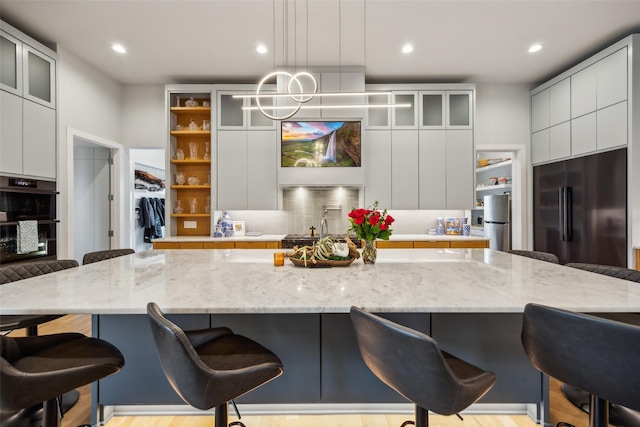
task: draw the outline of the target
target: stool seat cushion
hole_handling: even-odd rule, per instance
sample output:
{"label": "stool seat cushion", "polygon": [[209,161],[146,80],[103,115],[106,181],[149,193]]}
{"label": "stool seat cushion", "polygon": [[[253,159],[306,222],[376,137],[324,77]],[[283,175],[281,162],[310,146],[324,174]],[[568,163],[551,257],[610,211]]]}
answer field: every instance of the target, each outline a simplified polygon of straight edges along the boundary
{"label": "stool seat cushion", "polygon": [[0,384],[0,410],[7,411],[25,408],[53,398],[80,386],[85,385],[119,371],[124,364],[123,355],[112,345],[102,340],[75,333],[60,334],[17,338],[1,337],[2,351],[2,380]]}

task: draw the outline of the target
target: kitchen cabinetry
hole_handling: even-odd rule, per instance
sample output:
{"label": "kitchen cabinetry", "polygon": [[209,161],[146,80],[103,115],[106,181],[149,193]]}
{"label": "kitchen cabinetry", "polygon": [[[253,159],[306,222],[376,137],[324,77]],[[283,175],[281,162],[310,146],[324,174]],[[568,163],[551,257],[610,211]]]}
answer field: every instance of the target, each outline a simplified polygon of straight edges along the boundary
{"label": "kitchen cabinetry", "polygon": [[225,210],[262,209],[277,210],[277,144],[276,131],[253,131],[218,131],[218,196],[217,203],[219,207]]}
{"label": "kitchen cabinetry", "polygon": [[576,67],[575,71],[570,70],[548,84],[543,85],[544,89],[534,89],[531,98],[531,149],[532,163],[535,165],[625,146],[628,140],[627,129],[628,112],[627,91],[628,48],[624,46],[607,54],[585,66]]}
{"label": "kitchen cabinetry", "polygon": [[430,241],[426,240],[412,241],[388,241],[380,240],[376,241],[376,247],[380,249],[385,248],[397,249],[416,248],[461,248],[465,249],[474,248],[489,248],[489,239],[467,240],[460,240],[436,240]]}
{"label": "kitchen cabinetry", "polygon": [[[275,130],[275,126],[276,122],[266,117],[258,110],[243,110],[243,107],[257,107],[256,98],[234,98],[234,95],[254,94],[256,90],[219,90],[217,93],[218,108],[217,113],[217,130]],[[267,98],[260,98],[260,105],[267,107],[273,105],[275,101],[274,98],[269,97]],[[261,94],[276,93],[272,85],[264,85]],[[266,109],[267,114],[273,114],[273,111]]]}
{"label": "kitchen cabinetry", "polygon": [[471,130],[420,130],[419,135],[419,155],[420,163],[419,180],[420,198],[419,209],[470,209],[473,205],[473,185],[474,179],[473,172],[474,168],[473,155],[473,135]]}
{"label": "kitchen cabinetry", "polygon": [[281,249],[281,241],[245,241],[241,242],[225,241],[199,241],[179,242],[153,241],[153,249]]}
{"label": "kitchen cabinetry", "polygon": [[391,206],[395,209],[418,209],[419,197],[418,191],[419,189],[418,178],[419,174],[418,139],[418,135],[417,131],[403,130],[392,131],[391,150]]}
{"label": "kitchen cabinetry", "polygon": [[192,93],[175,91],[169,93],[169,147],[168,152],[171,157],[169,163],[171,189],[167,204],[170,215],[170,235],[187,236],[209,236],[211,231],[212,188],[211,175],[211,166],[215,145],[212,140],[211,123],[211,92]]}
{"label": "kitchen cabinetry", "polygon": [[0,152],[0,172],[9,174],[24,175],[52,179],[56,179],[57,140],[56,121],[56,54],[2,21],[0,33],[0,54],[2,66],[0,70],[0,93],[2,105]]}
{"label": "kitchen cabinetry", "polygon": [[366,96],[368,104],[410,104],[410,107],[388,108],[371,108],[366,110],[366,129],[418,129],[418,91],[412,90],[397,90],[391,91],[380,85],[371,85],[367,87],[367,91],[384,91],[392,93],[385,95],[379,95],[375,94]]}
{"label": "kitchen cabinetry", "polygon": [[365,181],[364,194],[364,200],[365,206],[370,206],[377,200],[380,206],[391,207],[392,203],[391,195],[392,191],[391,146],[392,130],[371,130],[366,132],[368,150],[363,150],[363,158],[365,167],[364,176]]}
{"label": "kitchen cabinetry", "polygon": [[469,90],[464,90],[460,91],[419,91],[420,103],[420,107],[419,112],[421,129],[471,129],[473,126],[472,116],[473,108],[473,92]]}

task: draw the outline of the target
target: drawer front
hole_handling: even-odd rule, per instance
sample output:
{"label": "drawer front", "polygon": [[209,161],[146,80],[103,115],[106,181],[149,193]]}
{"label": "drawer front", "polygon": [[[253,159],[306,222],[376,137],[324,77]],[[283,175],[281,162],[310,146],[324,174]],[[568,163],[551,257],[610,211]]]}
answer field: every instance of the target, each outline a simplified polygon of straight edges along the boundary
{"label": "drawer front", "polygon": [[450,242],[450,247],[453,248],[488,248],[489,246],[489,241],[481,240],[477,241],[454,241]]}
{"label": "drawer front", "polygon": [[235,246],[234,242],[204,242],[203,244],[203,248],[206,249],[233,249],[236,247]]}
{"label": "drawer front", "polygon": [[180,248],[179,243],[175,242],[153,242],[153,249],[178,249]]}
{"label": "drawer front", "polygon": [[180,249],[203,249],[203,243],[201,242],[180,242],[179,245]]}
{"label": "drawer front", "polygon": [[377,241],[376,243],[376,247],[379,248],[413,248],[413,242],[411,241],[397,241],[393,242],[389,241]]}
{"label": "drawer front", "polygon": [[416,241],[415,240],[413,248],[449,248],[451,244],[447,241]]}
{"label": "drawer front", "polygon": [[236,242],[235,244],[235,248],[238,249],[266,249],[266,242]]}

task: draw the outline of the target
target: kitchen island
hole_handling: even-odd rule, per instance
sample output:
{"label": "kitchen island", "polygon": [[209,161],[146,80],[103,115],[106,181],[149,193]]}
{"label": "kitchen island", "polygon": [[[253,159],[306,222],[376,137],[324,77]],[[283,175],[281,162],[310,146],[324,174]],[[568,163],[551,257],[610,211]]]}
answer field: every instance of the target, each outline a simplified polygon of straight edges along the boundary
{"label": "kitchen island", "polygon": [[142,408],[136,405],[177,404],[181,402],[164,378],[156,356],[145,313],[147,302],[154,301],[177,323],[187,329],[226,325],[265,344],[284,360],[285,375],[238,400],[245,403],[292,404],[374,404],[403,402],[402,398],[371,375],[360,359],[347,312],[355,304],[431,335],[447,350],[498,374],[498,382],[481,402],[524,406],[536,418],[545,396],[542,377],[529,363],[520,345],[521,318],[525,303],[536,302],[579,311],[602,312],[640,312],[640,288],[638,284],[487,249],[400,249],[379,251],[377,264],[365,267],[360,260],[345,268],[300,268],[286,261],[285,267],[273,267],[273,250],[152,250],[0,286],[0,314],[94,313],[93,334],[114,343],[125,355],[126,367],[118,374],[99,382],[99,404]]}

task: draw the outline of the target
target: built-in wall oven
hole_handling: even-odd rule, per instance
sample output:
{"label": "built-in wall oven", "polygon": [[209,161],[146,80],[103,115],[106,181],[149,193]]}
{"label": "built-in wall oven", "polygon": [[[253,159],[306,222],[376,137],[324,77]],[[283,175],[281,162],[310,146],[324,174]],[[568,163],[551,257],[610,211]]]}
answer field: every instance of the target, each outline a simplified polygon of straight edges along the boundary
{"label": "built-in wall oven", "polygon": [[[0,264],[47,259],[56,259],[57,255],[56,246],[56,228],[58,221],[56,217],[56,199],[57,195],[55,182],[40,180],[0,176]],[[29,245],[19,245],[19,240],[26,229],[30,229],[30,235],[26,237],[32,239]],[[34,241],[36,237],[32,226],[37,227],[37,243]]]}

